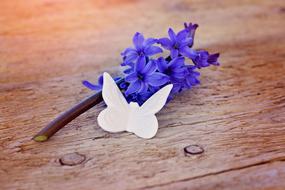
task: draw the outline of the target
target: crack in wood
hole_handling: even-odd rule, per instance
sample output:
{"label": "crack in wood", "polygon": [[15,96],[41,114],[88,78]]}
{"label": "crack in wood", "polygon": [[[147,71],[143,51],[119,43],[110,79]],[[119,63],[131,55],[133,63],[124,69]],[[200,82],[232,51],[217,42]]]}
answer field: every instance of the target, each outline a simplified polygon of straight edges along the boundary
{"label": "crack in wood", "polygon": [[213,172],[205,174],[192,177],[179,180],[154,185],[142,187],[138,189],[148,189],[157,187],[161,187],[169,185],[174,183],[181,182],[189,181],[204,178],[210,176],[212,176],[225,173],[234,171],[239,170],[245,169],[257,166],[269,164],[275,162],[281,162],[285,161],[285,156],[281,156],[283,157],[274,158],[269,160],[257,162],[257,163],[246,165],[238,167],[232,168],[227,169],[215,172]]}

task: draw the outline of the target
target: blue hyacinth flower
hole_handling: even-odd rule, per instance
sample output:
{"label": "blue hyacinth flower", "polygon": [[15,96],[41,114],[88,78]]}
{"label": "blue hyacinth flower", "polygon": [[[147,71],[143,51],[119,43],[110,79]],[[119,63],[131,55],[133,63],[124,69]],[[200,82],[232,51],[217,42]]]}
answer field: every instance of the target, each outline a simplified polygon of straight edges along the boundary
{"label": "blue hyacinth flower", "polygon": [[173,59],[179,56],[180,55],[193,59],[196,57],[196,52],[192,49],[190,47],[193,43],[193,39],[190,35],[189,37],[189,31],[185,29],[181,31],[177,34],[170,28],[168,31],[169,38],[161,38],[159,39],[159,43],[166,49],[170,51],[170,55],[172,59]]}
{"label": "blue hyacinth flower", "polygon": [[188,32],[188,37],[192,38],[192,43],[189,43],[189,47],[192,47],[194,42],[195,33],[197,28],[198,28],[198,24],[196,24],[188,23],[190,24],[184,23],[185,30]]}
{"label": "blue hyacinth flower", "polygon": [[136,63],[134,71],[129,74],[125,77],[125,81],[130,83],[127,90],[126,89],[125,95],[128,96],[133,93],[144,93],[148,91],[150,85],[151,86],[158,87],[168,82],[170,78],[166,75],[162,73],[156,72],[157,67],[154,61],[150,60],[147,64],[145,59],[138,59],[137,63]]}
{"label": "blue hyacinth flower", "polygon": [[157,41],[157,40],[153,38],[151,38],[145,39],[143,35],[137,32],[134,36],[133,38],[133,42],[134,48],[132,47],[128,48],[123,52],[121,54],[123,57],[123,61],[122,66],[128,65],[133,66],[133,62],[137,61],[139,59],[147,59],[148,57],[162,52],[162,49],[159,47],[153,45],[158,42]]}
{"label": "blue hyacinth flower", "polygon": [[[200,83],[199,79],[200,73],[196,70],[213,65],[219,65],[219,53],[211,54],[205,50],[196,50],[192,49],[196,30],[199,26],[197,24],[189,23],[184,23],[184,28],[176,34],[171,27],[168,31],[168,38],[160,38],[159,40],[152,38],[145,39],[143,35],[137,32],[133,37],[133,46],[126,49],[121,53],[123,60],[122,66],[127,66],[124,70],[124,80],[120,82],[119,86],[125,97],[128,102],[136,102],[141,105],[151,96],[167,84],[174,84],[168,100],[172,99],[173,96],[185,90],[190,89]],[[84,80],[83,84],[91,90],[101,90],[103,85],[103,77],[100,76],[96,85]],[[163,49],[168,50],[170,53],[164,57],[154,58],[154,54],[163,53]],[[161,47],[155,46],[160,43]],[[187,59],[191,61],[186,64]]]}
{"label": "blue hyacinth flower", "polygon": [[192,60],[193,62],[197,67],[198,68],[207,67],[211,65],[215,65],[218,66],[219,64],[218,60],[219,56],[219,53],[213,54],[209,54],[208,51],[203,50],[199,50],[198,52],[197,50],[197,54],[196,58]]}

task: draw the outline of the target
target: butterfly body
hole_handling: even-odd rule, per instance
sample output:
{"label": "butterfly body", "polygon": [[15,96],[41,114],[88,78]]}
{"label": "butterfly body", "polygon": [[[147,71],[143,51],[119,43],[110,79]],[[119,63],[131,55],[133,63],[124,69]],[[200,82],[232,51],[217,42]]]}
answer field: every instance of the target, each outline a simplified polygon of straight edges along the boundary
{"label": "butterfly body", "polygon": [[98,119],[98,123],[101,128],[107,131],[112,132],[118,132],[127,131],[135,134],[140,137],[145,138],[152,138],[157,133],[158,127],[158,123],[157,119],[155,115],[165,104],[168,96],[172,88],[171,84],[164,87],[147,100],[141,107],[136,102],[132,102],[128,103],[113,80],[109,74],[104,73],[104,81],[102,95],[104,100],[108,107],[99,114]]}
{"label": "butterfly body", "polygon": [[138,103],[134,102],[130,102],[129,105],[129,112],[128,117],[129,115],[128,119],[126,126],[126,131],[133,133],[134,132],[134,128],[133,123],[134,123],[136,119],[135,116],[139,114],[139,110],[140,106],[139,107]]}

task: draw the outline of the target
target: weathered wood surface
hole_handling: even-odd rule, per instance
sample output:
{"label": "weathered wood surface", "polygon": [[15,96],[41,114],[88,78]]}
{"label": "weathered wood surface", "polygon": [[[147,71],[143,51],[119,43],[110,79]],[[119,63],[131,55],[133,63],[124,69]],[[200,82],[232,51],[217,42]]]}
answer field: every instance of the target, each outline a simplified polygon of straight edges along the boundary
{"label": "weathered wood surface", "polygon": [[[73,1],[69,0],[55,1],[41,1],[31,0],[19,1],[1,0],[0,6],[0,189],[142,189],[285,189],[285,43],[284,32],[285,6],[284,1],[237,0],[233,1],[164,1],[160,0],[152,1],[111,0],[105,1]],[[201,77],[202,85],[184,93],[166,106],[159,114],[160,128],[156,139],[144,140],[127,133],[109,134],[101,130],[97,125],[96,118],[102,107],[96,107],[81,116],[45,143],[37,143],[30,140],[32,136],[59,113],[91,93],[81,85],[81,80],[86,79],[96,80],[97,75],[105,69],[115,67],[120,61],[119,52],[131,44],[131,36],[137,31],[141,31],[147,36],[165,36],[169,25],[178,30],[182,23],[189,20],[200,24],[197,35],[195,46],[221,52],[222,67],[204,70]],[[195,156],[185,155],[183,148],[189,145],[198,145],[204,149],[203,153]]]}

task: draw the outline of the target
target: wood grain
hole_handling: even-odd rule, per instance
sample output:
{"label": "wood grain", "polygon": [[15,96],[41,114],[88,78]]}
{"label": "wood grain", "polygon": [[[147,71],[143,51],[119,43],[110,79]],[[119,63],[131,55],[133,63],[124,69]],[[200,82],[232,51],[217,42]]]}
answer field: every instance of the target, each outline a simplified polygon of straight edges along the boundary
{"label": "wood grain", "polygon": [[[0,4],[0,174],[0,189],[97,189],[248,189],[285,189],[285,41],[284,32],[285,6],[284,1],[237,0],[227,1],[219,0],[214,3],[209,1],[188,1],[184,0],[170,1],[163,0],[151,1],[112,0],[102,1],[88,0],[84,1],[68,0],[54,1],[50,0],[40,1],[33,0],[17,1],[2,0]],[[156,138],[149,140],[140,139],[128,133],[110,134],[103,131],[99,128],[96,121],[98,113],[102,110],[102,105],[96,107],[76,119],[46,143],[36,143],[31,140],[32,136],[58,114],[91,93],[80,84],[85,78],[96,82],[96,77],[103,71],[113,71],[120,62],[120,52],[131,44],[131,36],[137,31],[143,32],[146,36],[164,37],[169,26],[177,30],[185,20],[199,23],[195,44],[196,48],[206,48],[212,52],[221,52],[221,66],[202,70],[201,85],[178,96],[158,114],[160,128]],[[190,145],[198,145],[204,149],[203,153],[195,155],[186,155],[183,148]],[[62,160],[69,164],[63,164]]]}

